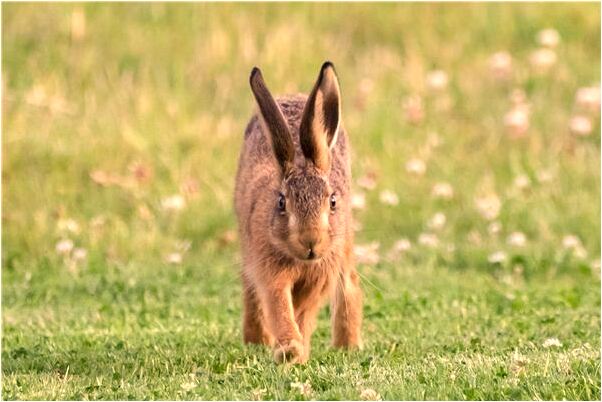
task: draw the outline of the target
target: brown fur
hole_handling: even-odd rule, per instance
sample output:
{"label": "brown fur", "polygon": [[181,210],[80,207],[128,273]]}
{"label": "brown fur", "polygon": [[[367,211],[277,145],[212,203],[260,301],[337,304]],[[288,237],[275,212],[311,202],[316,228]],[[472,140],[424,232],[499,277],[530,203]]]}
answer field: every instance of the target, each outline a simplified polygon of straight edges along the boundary
{"label": "brown fur", "polygon": [[[247,127],[236,180],[235,199],[243,256],[243,334],[245,342],[272,345],[276,362],[304,362],[309,358],[310,341],[319,309],[327,295],[331,297],[333,345],[337,347],[361,347],[361,342],[362,296],[353,258],[353,238],[350,193],[351,172],[347,136],[340,120],[340,96],[338,83],[332,64],[325,62],[310,97],[303,95],[289,96],[273,100],[258,69],[254,69],[251,76],[251,86],[259,107],[258,113],[252,117]],[[285,211],[279,210],[279,198],[283,195],[285,202]],[[331,210],[331,193],[336,195],[336,208]]]}

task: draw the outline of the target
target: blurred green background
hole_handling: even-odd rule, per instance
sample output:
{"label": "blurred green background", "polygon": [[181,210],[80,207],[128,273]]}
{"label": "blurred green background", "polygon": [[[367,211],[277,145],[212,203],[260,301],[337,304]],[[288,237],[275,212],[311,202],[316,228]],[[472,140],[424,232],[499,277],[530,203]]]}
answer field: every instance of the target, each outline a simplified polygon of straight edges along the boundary
{"label": "blurred green background", "polygon": [[[600,5],[595,3],[469,4],[334,4],[330,3],[190,4],[3,4],[2,9],[2,346],[3,398],[13,399],[600,399]],[[365,350],[353,355],[329,350],[326,310],[314,337],[312,361],[303,367],[275,368],[267,350],[241,346],[239,256],[231,195],[244,128],[255,106],[247,83],[251,67],[259,65],[273,94],[308,92],[324,59],[337,67],[343,95],[343,120],[352,140],[357,254],[366,299]]]}

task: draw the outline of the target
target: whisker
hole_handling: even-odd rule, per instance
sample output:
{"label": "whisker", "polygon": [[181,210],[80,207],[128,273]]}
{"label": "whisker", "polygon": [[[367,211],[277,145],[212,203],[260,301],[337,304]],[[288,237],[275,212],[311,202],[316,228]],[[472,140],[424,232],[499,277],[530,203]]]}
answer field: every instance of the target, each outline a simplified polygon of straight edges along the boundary
{"label": "whisker", "polygon": [[357,270],[356,270],[361,279],[383,294],[386,292],[381,288],[376,285],[371,281],[363,274]]}

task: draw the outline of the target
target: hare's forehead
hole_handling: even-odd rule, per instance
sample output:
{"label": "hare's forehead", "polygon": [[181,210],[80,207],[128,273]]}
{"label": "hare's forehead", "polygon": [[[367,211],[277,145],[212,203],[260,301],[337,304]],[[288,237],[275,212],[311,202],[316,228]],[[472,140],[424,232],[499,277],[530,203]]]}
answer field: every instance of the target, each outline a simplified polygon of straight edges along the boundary
{"label": "hare's forehead", "polygon": [[292,200],[297,213],[303,216],[307,215],[320,214],[322,204],[329,194],[329,186],[325,179],[316,175],[293,175],[286,180],[287,194],[288,198]]}

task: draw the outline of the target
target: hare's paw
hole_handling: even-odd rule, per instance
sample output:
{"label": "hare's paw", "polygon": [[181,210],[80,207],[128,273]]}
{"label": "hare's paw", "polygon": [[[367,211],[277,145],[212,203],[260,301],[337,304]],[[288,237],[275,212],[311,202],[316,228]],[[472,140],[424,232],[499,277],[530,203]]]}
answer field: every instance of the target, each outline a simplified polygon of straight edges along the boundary
{"label": "hare's paw", "polygon": [[302,363],[305,361],[304,354],[304,350],[303,346],[301,342],[293,339],[289,341],[285,345],[277,344],[274,350],[274,358],[275,362],[279,364],[284,363]]}
{"label": "hare's paw", "polygon": [[354,351],[355,350],[363,350],[364,348],[363,343],[361,339],[345,339],[343,340],[339,340],[333,343],[334,348],[344,350]]}

